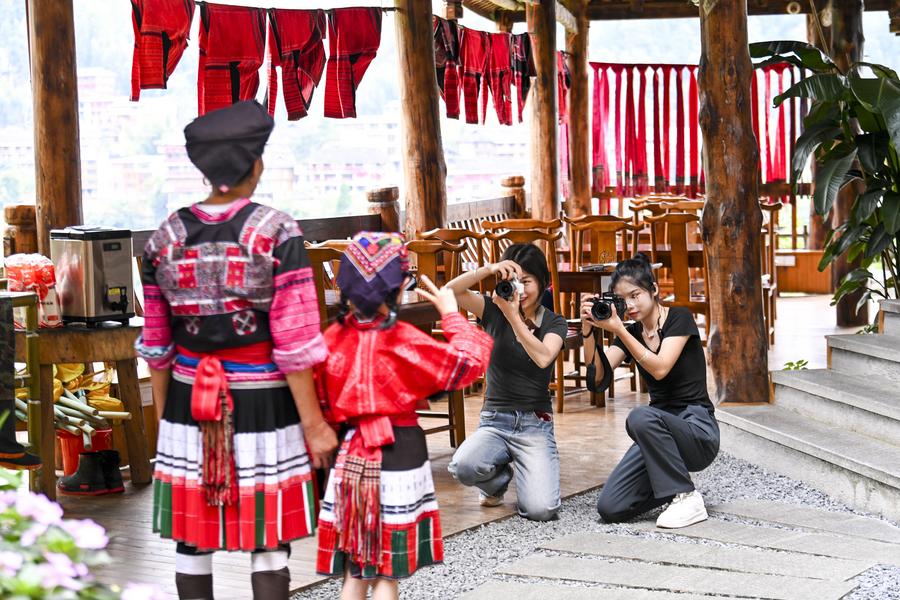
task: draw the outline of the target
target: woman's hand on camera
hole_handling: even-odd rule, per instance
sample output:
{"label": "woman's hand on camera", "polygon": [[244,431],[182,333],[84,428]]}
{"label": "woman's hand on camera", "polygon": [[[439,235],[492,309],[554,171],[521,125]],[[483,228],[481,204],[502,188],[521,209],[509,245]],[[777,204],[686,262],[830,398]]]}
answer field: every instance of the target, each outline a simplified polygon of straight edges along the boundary
{"label": "woman's hand on camera", "polygon": [[615,306],[610,305],[611,314],[609,318],[601,320],[597,320],[593,317],[592,310],[596,297],[588,298],[582,302],[580,313],[583,328],[587,325],[617,334],[624,328],[623,323],[617,313]]}
{"label": "woman's hand on camera", "polygon": [[498,263],[487,265],[492,274],[496,275],[499,279],[503,280],[520,279],[522,275],[521,267],[516,262],[509,260],[505,260]]}
{"label": "woman's hand on camera", "polygon": [[439,290],[432,281],[424,275],[419,278],[422,286],[417,289],[417,293],[435,306],[441,315],[445,315],[457,311],[458,307],[457,299],[453,290],[446,286],[442,287]]}
{"label": "woman's hand on camera", "polygon": [[580,308],[580,316],[582,323],[582,329],[586,325],[590,327],[600,327],[599,323],[593,318],[592,311],[593,304],[595,297],[589,297],[582,300]]}
{"label": "woman's hand on camera", "polygon": [[508,319],[518,317],[520,309],[520,300],[518,292],[514,292],[510,300],[507,300],[498,295],[494,291],[492,298],[494,303]]}

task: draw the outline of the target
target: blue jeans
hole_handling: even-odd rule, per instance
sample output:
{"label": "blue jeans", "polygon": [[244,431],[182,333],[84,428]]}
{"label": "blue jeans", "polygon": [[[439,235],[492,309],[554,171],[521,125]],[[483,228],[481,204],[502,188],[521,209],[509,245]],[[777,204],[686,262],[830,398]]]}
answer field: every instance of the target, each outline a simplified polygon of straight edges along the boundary
{"label": "blue jeans", "polygon": [[449,472],[464,485],[477,487],[485,494],[493,496],[503,495],[514,475],[517,493],[517,506],[519,515],[530,520],[545,521],[553,519],[560,506],[560,465],[551,414],[543,413],[545,420],[534,412],[503,412],[490,410],[481,412],[479,427],[456,451],[448,467]]}

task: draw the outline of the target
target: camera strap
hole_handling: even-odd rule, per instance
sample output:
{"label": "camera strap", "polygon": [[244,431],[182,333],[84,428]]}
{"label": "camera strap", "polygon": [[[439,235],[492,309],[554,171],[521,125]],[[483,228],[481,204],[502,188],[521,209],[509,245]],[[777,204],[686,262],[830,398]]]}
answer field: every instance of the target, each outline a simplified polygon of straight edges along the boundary
{"label": "camera strap", "polygon": [[[594,344],[594,351],[590,361],[587,367],[587,386],[589,391],[596,393],[601,393],[608,389],[612,383],[613,377],[612,369],[603,351],[601,338],[599,334],[599,330],[595,328],[593,332]],[[603,376],[600,382],[596,382],[596,362],[598,355],[603,369]]]}

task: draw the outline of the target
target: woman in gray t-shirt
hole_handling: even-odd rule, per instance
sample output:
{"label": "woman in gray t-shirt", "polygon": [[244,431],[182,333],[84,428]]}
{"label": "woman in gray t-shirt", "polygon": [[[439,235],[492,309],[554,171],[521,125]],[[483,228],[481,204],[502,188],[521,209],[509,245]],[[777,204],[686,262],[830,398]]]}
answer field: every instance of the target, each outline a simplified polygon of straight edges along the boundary
{"label": "woman in gray t-shirt", "polygon": [[[480,488],[482,506],[499,506],[512,477],[516,478],[518,513],[525,518],[543,521],[553,519],[560,505],[559,476],[559,459],[554,433],[549,386],[554,363],[563,346],[567,331],[566,319],[541,306],[541,298],[549,284],[550,276],[545,255],[535,244],[517,244],[508,248],[499,262],[462,275],[447,284],[455,292],[460,307],[474,314],[495,342],[486,376],[485,402],[481,412],[479,428],[458,448],[448,468],[452,475],[465,485]],[[493,275],[502,280],[518,280],[523,290],[507,301],[495,294],[489,296],[468,290],[480,281]]]}

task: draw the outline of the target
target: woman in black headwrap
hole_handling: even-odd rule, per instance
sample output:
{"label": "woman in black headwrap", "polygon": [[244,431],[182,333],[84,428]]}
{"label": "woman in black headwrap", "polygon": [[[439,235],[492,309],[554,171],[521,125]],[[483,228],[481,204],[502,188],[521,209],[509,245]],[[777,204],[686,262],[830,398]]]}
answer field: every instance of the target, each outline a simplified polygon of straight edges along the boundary
{"label": "woman in black headwrap", "polygon": [[310,369],[327,357],[321,333],[313,278],[300,229],[290,216],[250,200],[263,171],[262,153],[274,123],[260,104],[250,101],[206,114],[185,127],[188,155],[212,186],[208,199],[172,213],[149,240],[143,256],[145,326],[135,348],[151,367],[154,402],[161,418],[154,483],[153,528],[164,537],[177,540],[176,581],[180,598],[212,599],[211,555],[214,550],[252,551],[252,582],[254,599],[287,599],[289,592],[289,542],[313,534],[315,518],[313,467],[325,467],[337,445],[335,433],[323,420]]}

